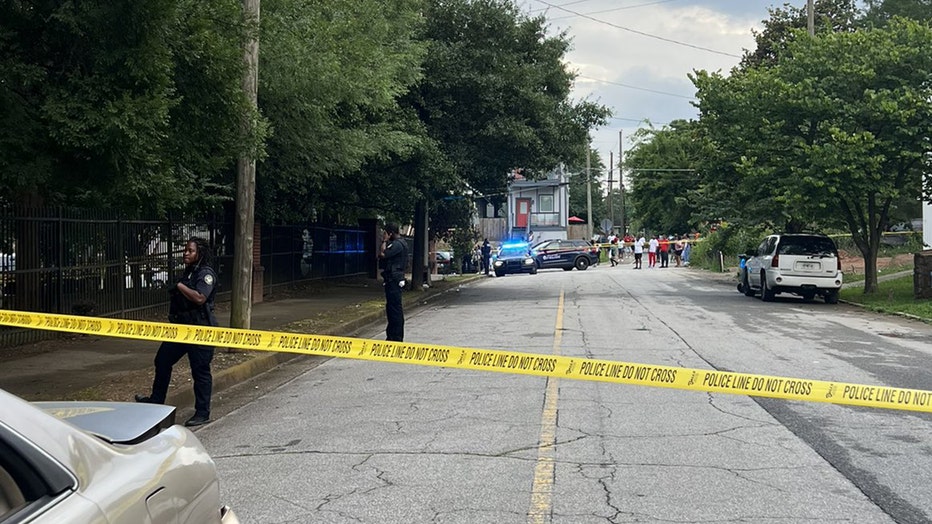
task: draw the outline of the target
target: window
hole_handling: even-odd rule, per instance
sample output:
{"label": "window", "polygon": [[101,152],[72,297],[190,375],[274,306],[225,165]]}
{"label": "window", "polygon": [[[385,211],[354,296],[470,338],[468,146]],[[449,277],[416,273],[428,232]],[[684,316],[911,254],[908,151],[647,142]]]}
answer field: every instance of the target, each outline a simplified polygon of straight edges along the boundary
{"label": "window", "polygon": [[549,213],[554,211],[554,198],[552,194],[548,195],[540,195],[539,200],[539,211],[545,213]]}

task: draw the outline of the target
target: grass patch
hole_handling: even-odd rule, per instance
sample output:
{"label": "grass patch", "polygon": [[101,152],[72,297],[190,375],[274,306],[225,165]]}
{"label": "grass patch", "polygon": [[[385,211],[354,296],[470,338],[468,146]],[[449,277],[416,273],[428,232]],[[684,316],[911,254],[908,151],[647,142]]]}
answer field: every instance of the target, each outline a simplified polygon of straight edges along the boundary
{"label": "grass patch", "polygon": [[[914,267],[912,263],[904,264],[885,267],[878,270],[878,277],[907,270],[912,271]],[[854,273],[846,272],[844,275],[844,280],[846,283],[851,282],[863,282],[865,278],[864,273]]]}
{"label": "grass patch", "polygon": [[864,294],[861,288],[842,289],[839,297],[843,300],[862,305],[870,310],[887,313],[903,313],[916,316],[928,321],[932,321],[932,299],[915,299],[913,279],[911,275],[879,283],[879,290],[873,294]]}

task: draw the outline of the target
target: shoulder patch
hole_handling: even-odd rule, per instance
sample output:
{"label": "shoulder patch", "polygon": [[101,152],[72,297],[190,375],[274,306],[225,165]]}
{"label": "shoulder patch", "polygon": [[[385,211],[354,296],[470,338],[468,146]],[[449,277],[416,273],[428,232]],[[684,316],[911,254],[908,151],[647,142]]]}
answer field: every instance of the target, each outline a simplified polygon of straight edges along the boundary
{"label": "shoulder patch", "polygon": [[209,285],[213,285],[214,281],[214,279],[213,275],[209,274],[206,274],[204,278],[205,283]]}

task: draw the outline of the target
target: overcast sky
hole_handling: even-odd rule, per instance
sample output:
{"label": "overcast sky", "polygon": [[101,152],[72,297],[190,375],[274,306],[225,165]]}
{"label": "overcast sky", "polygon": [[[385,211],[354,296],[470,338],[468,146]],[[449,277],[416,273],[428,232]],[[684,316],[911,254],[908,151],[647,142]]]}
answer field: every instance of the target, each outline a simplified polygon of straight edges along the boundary
{"label": "overcast sky", "polygon": [[[516,0],[527,14],[547,16],[552,32],[566,30],[573,44],[567,57],[571,67],[580,75],[576,81],[574,99],[588,98],[611,108],[614,116],[609,125],[593,132],[594,147],[599,151],[605,165],[609,164],[609,152],[613,152],[617,166],[619,149],[619,131],[623,132],[623,150],[631,148],[630,136],[648,120],[657,128],[676,119],[697,118],[697,112],[690,102],[696,91],[686,75],[694,70],[721,71],[726,73],[739,62],[743,50],[755,48],[751,30],[762,28],[761,21],[769,17],[768,9],[775,2],[756,0]],[[805,0],[790,0],[793,5],[804,5]]]}

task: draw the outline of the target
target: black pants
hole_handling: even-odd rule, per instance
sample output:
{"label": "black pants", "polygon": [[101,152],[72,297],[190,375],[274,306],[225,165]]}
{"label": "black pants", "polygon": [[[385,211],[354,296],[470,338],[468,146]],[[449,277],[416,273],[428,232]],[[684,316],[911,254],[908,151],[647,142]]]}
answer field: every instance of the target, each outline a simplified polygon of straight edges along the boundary
{"label": "black pants", "polygon": [[390,279],[384,282],[386,302],[386,314],[387,318],[386,339],[390,341],[403,341],[404,335],[404,318],[402,298],[402,288],[399,281]]}
{"label": "black pants", "polygon": [[173,342],[163,342],[159,347],[155,360],[155,376],[153,382],[151,398],[153,402],[164,403],[166,398],[173,367],[183,356],[187,354],[192,374],[196,415],[209,417],[212,388],[212,377],[210,365],[214,352],[214,348],[210,346],[196,345]]}
{"label": "black pants", "polygon": [[669,259],[669,255],[668,251],[660,251],[660,267],[665,268],[663,267],[668,267]]}

